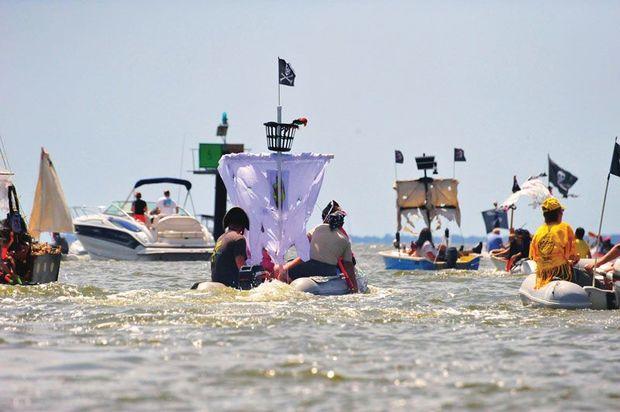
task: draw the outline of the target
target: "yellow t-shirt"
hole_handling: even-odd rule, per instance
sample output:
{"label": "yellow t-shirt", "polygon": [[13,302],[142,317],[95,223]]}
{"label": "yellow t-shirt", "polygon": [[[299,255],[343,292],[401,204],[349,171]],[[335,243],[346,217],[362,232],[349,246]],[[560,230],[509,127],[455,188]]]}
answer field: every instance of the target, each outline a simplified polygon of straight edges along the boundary
{"label": "yellow t-shirt", "polygon": [[590,256],[590,249],[587,243],[582,239],[576,239],[575,242],[575,248],[576,252],[579,256],[582,259],[589,258]]}
{"label": "yellow t-shirt", "polygon": [[558,224],[544,224],[538,228],[532,240],[530,248],[530,258],[536,262],[537,266],[537,288],[543,286],[555,277],[561,275],[566,270],[570,271],[570,267],[566,269],[570,257],[576,255],[575,246],[575,236],[573,230],[569,224],[562,222]]}

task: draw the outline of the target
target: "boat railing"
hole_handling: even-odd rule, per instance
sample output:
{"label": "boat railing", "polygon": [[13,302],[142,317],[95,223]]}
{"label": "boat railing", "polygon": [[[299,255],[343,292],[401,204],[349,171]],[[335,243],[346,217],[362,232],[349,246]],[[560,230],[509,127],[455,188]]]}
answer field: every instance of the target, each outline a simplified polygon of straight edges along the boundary
{"label": "boat railing", "polygon": [[74,206],[69,209],[73,218],[83,217],[84,216],[96,214],[101,214],[105,208],[104,206]]}

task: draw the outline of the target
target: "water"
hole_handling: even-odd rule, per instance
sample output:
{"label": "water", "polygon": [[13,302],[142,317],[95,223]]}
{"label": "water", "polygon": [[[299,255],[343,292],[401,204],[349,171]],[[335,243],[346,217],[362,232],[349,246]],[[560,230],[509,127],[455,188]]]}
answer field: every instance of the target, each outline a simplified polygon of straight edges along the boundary
{"label": "water", "polygon": [[364,246],[355,248],[360,266],[369,274],[370,294],[339,297],[317,297],[300,293],[281,283],[266,284],[252,291],[189,291],[189,285],[210,275],[207,263],[140,263],[105,261],[63,262],[60,283],[34,287],[0,287],[0,410],[106,410],[404,410],[528,410],[586,410],[617,409],[620,405],[620,319],[617,311],[534,310],[523,308],[516,294],[522,277],[496,274],[488,265],[476,272],[458,271],[410,273],[386,271],[376,253],[380,247]]}

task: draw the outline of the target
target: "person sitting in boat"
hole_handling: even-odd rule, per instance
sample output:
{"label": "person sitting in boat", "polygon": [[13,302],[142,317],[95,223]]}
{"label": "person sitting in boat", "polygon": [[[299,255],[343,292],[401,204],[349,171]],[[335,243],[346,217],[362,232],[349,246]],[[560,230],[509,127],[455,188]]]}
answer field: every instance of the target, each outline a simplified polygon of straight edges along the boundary
{"label": "person sitting in boat", "polygon": [[170,197],[170,193],[169,189],[164,191],[164,196],[157,200],[156,206],[159,210],[162,217],[172,215],[178,213],[179,209],[177,203]]}
{"label": "person sitting in boat", "polygon": [[589,245],[584,241],[585,230],[581,227],[578,227],[575,231],[575,235],[576,239],[575,242],[575,249],[580,258],[581,259],[592,258]]}
{"label": "person sitting in boat", "polygon": [[494,228],[492,232],[487,235],[487,251],[490,252],[503,248],[503,240],[502,238],[500,229],[496,227],[497,228]]}
{"label": "person sitting in boat", "polygon": [[245,230],[249,230],[249,219],[244,210],[238,207],[232,207],[225,215],[223,219],[223,225],[226,230],[217,240],[211,259],[211,278],[213,282],[218,282],[230,287],[238,287],[239,275],[240,269],[246,264],[247,256],[247,247],[244,235]]}
{"label": "person sitting in boat", "polygon": [[[280,280],[287,281],[303,277],[318,276],[335,276],[339,274],[339,269],[344,271],[351,282],[353,292],[357,292],[357,284],[350,239],[342,230],[346,214],[338,205],[337,210],[333,211],[325,216],[324,222],[310,231],[310,260],[304,262],[300,257],[284,264],[281,268],[276,267],[276,272]],[[333,206],[332,210],[337,208]]]}
{"label": "person sitting in boat", "polygon": [[437,249],[435,246],[432,239],[432,234],[429,228],[423,228],[420,232],[418,238],[415,243],[416,245],[415,256],[422,257],[434,261],[441,260],[443,255],[445,257],[445,245],[440,245]]}
{"label": "person sitting in boat", "polygon": [[14,261],[9,250],[13,242],[13,236],[11,231],[5,228],[3,228],[0,235],[0,283],[13,284],[20,283],[17,275]]}
{"label": "person sitting in boat", "polygon": [[69,245],[67,241],[60,233],[56,232],[55,231],[52,235],[53,242],[52,245],[56,247],[60,247],[61,253],[65,255],[69,254]]}
{"label": "person sitting in boat", "polygon": [[133,218],[136,220],[146,224],[147,222],[146,214],[148,213],[148,208],[146,202],[142,200],[142,196],[140,192],[135,192],[135,200],[132,204],[131,209],[133,214]]}
{"label": "person sitting in boat", "polygon": [[543,287],[554,279],[558,279],[577,282],[573,277],[573,265],[579,261],[579,256],[575,250],[575,235],[571,226],[562,220],[564,208],[556,198],[550,197],[543,202],[542,209],[545,223],[538,228],[532,240],[530,250],[530,258],[537,263],[536,276],[536,289]]}
{"label": "person sitting in boat", "polygon": [[[611,250],[602,257],[594,262],[589,263],[584,266],[584,268],[588,273],[592,273],[594,269],[596,269],[606,265],[608,271],[620,271],[620,244],[615,244],[611,249]],[[610,264],[610,262],[614,262]]]}

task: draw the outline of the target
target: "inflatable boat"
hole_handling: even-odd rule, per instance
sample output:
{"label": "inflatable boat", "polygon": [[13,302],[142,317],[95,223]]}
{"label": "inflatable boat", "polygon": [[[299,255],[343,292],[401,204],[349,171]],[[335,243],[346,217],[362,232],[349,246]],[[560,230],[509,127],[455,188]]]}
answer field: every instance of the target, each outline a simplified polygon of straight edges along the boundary
{"label": "inflatable boat", "polygon": [[[525,306],[566,309],[618,309],[620,300],[620,281],[611,281],[611,289],[604,289],[599,287],[587,286],[581,286],[575,283],[562,280],[558,280],[552,281],[540,289],[535,289],[536,279],[536,274],[529,274],[523,282],[519,290],[519,294],[522,302]],[[602,275],[597,275],[597,283],[600,285],[604,279]]]}
{"label": "inflatable boat", "polygon": [[[290,285],[298,291],[323,296],[331,296],[351,294],[352,293],[348,286],[346,279],[342,274],[335,276],[316,276],[300,278],[293,281]],[[240,272],[240,277],[234,288],[241,290],[248,290],[256,287],[264,282],[264,269],[258,265],[254,266],[243,267]],[[215,290],[228,286],[217,282],[206,281],[196,283],[190,288],[196,290]],[[358,293],[366,293],[368,290],[366,278],[361,272],[357,275],[358,289]]]}
{"label": "inflatable boat", "polygon": [[449,264],[446,262],[434,262],[426,258],[409,255],[398,250],[382,251],[378,253],[384,260],[386,269],[399,270],[440,270],[453,268],[463,270],[477,270],[479,267],[481,255],[477,254],[470,254],[465,256],[459,257],[454,265]]}
{"label": "inflatable boat", "polygon": [[[509,273],[514,274],[521,274],[528,275],[536,272],[536,264],[533,260],[527,259],[522,259],[517,261],[510,270]],[[507,261],[506,259],[497,257],[493,255],[489,255],[490,259],[492,263],[496,270],[506,272]]]}
{"label": "inflatable boat", "polygon": [[[338,275],[336,276],[317,276],[298,278],[291,283],[291,286],[298,291],[309,293],[322,296],[331,296],[351,294],[351,291],[344,276],[342,275]],[[357,278],[358,288],[358,293],[366,293],[368,290],[367,284],[365,276],[358,272]]]}

